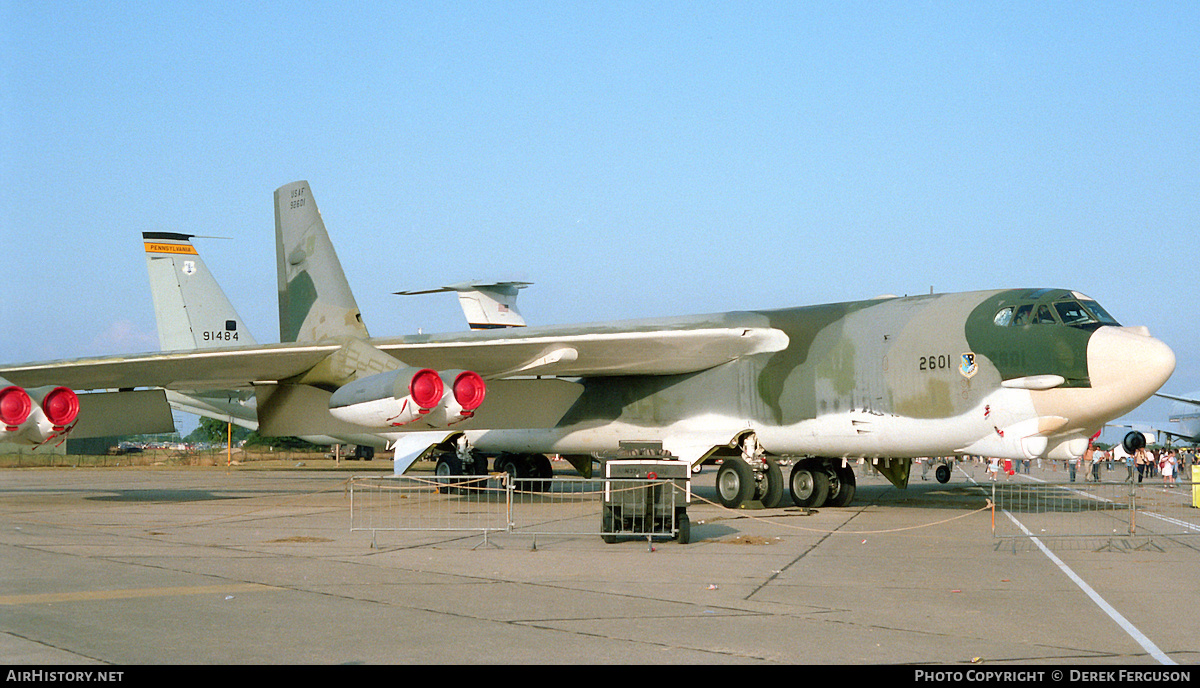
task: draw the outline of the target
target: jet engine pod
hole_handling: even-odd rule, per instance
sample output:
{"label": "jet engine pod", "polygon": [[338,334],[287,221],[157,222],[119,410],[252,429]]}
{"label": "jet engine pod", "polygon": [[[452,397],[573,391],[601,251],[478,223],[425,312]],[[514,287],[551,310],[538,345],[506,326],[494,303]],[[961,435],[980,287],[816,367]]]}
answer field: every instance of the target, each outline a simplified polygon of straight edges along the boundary
{"label": "jet engine pod", "polygon": [[334,392],[329,401],[330,413],[339,420],[373,428],[386,428],[403,426],[427,415],[443,401],[445,388],[442,378],[435,370],[405,367],[392,371],[377,374],[346,384]]}
{"label": "jet engine pod", "polygon": [[24,389],[14,385],[0,389],[0,420],[8,431],[14,431],[28,419],[33,407],[32,401]]}
{"label": "jet engine pod", "polygon": [[452,388],[454,399],[464,411],[473,412],[481,406],[486,395],[486,384],[480,375],[472,371],[463,371],[456,375],[452,384]]}
{"label": "jet engine pod", "polygon": [[1122,445],[1126,452],[1133,455],[1138,449],[1144,449],[1147,445],[1146,437],[1142,432],[1132,431],[1127,434],[1122,441]]}
{"label": "jet engine pod", "polygon": [[77,418],[80,408],[79,398],[71,389],[64,387],[43,387],[27,391],[15,385],[0,389],[0,419],[3,441],[33,444],[41,444],[51,439],[63,437]]}
{"label": "jet engine pod", "polygon": [[77,395],[70,389],[66,387],[52,387],[42,395],[40,390],[36,393],[39,397],[38,402],[45,416],[56,430],[60,430],[74,422],[79,413],[80,403]]}
{"label": "jet engine pod", "polygon": [[446,427],[470,418],[482,404],[486,395],[486,384],[480,375],[472,371],[448,371],[441,374],[442,380],[450,389],[450,393],[445,394],[441,404],[424,418],[425,422],[434,427]]}

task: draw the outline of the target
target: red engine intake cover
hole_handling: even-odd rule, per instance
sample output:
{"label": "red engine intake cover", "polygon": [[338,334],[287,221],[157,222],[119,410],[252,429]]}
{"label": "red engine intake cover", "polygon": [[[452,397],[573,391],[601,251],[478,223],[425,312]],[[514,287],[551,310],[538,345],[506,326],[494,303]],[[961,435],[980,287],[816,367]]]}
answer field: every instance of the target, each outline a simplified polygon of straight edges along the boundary
{"label": "red engine intake cover", "polygon": [[457,376],[453,384],[453,391],[455,399],[464,411],[474,411],[482,404],[486,395],[486,384],[480,375],[472,371],[464,371]]}
{"label": "red engine intake cover", "polygon": [[55,427],[64,427],[71,424],[77,417],[80,405],[78,397],[71,389],[64,387],[57,387],[47,394],[42,401],[42,407],[47,417]]}
{"label": "red engine intake cover", "polygon": [[444,385],[439,375],[431,369],[423,369],[416,372],[411,379],[409,387],[410,396],[418,407],[424,409],[429,409],[437,406],[440,402],[444,393]]}
{"label": "red engine intake cover", "polygon": [[14,385],[0,390],[0,422],[11,429],[25,422],[32,411],[32,402],[25,390]]}

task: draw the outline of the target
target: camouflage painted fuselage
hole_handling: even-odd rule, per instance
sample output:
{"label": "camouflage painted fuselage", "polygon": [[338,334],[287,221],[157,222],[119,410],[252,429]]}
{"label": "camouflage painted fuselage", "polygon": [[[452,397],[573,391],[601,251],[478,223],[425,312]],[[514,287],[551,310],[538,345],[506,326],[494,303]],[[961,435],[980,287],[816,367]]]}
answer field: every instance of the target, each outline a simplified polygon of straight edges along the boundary
{"label": "camouflage painted fuselage", "polygon": [[[498,334],[421,336],[369,341],[383,356],[373,356],[365,345],[349,345],[297,380],[305,385],[333,391],[355,379],[399,367],[476,371],[488,380],[487,400],[471,420],[455,426],[479,452],[559,453],[578,456],[615,450],[621,440],[655,441],[680,458],[695,463],[750,434],[772,455],[835,457],[909,457],[973,453],[1013,457],[1080,455],[1102,424],[1136,407],[1162,385],[1175,367],[1173,353],[1143,331],[1121,327],[1091,299],[1065,290],[1022,289],[868,300],[789,309],[569,327],[538,327]],[[367,336],[306,181],[283,186],[275,193],[282,336],[284,341]],[[420,448],[416,422],[400,431],[383,428],[382,436]],[[277,416],[320,420],[313,414],[281,411]]]}
{"label": "camouflage painted fuselage", "polygon": [[[478,451],[583,454],[614,450],[620,440],[659,441],[678,457],[695,463],[752,430],[766,451],[774,455],[844,457],[904,457],[982,454],[1014,458],[1078,456],[1102,424],[1135,408],[1163,384],[1175,365],[1169,349],[1140,330],[1097,322],[1066,324],[1054,306],[1090,300],[1068,291],[1023,289],[880,299],[770,311],[742,312],[673,320],[604,325],[606,331],[649,329],[769,328],[783,335],[776,350],[745,356],[700,372],[675,375],[624,375],[581,378],[495,381],[487,406],[504,408],[503,417],[482,412],[463,428]],[[999,313],[1023,307],[1047,306],[1052,317],[1035,324],[998,323]],[[593,332],[595,327],[530,328],[526,336]],[[446,362],[408,359],[410,366]]]}

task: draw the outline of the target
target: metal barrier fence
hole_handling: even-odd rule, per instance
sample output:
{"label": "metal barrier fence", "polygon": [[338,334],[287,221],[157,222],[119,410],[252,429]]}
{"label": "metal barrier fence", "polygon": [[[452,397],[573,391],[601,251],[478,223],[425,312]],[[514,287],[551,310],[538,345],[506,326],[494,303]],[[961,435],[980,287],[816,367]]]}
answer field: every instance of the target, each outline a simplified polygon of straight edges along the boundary
{"label": "metal barrier fence", "polygon": [[521,535],[602,535],[608,542],[618,536],[679,536],[682,527],[686,529],[686,490],[670,480],[557,478],[512,480],[506,473],[474,477],[414,476],[372,476],[351,478],[351,531],[477,532],[486,535],[499,532]]}
{"label": "metal barrier fence", "polygon": [[[994,537],[1087,537],[1200,535],[1200,510],[1193,506],[1193,485],[1188,481],[1179,481],[1170,488],[1157,483],[1100,482],[1066,483],[1049,483],[1011,481],[992,483],[993,520],[992,527]],[[996,511],[1008,512],[1013,518],[1008,518]]]}

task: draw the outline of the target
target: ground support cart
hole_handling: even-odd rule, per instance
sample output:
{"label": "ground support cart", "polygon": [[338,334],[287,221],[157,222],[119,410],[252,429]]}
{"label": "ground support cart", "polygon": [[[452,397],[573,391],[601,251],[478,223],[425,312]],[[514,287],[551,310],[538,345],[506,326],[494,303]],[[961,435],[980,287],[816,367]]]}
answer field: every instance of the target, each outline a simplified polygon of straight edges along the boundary
{"label": "ground support cart", "polygon": [[681,545],[690,542],[690,523],[687,513],[687,506],[690,502],[690,466],[685,462],[677,460],[613,459],[605,462],[605,480],[601,530],[605,543],[614,543],[618,536],[652,537],[656,535],[677,538]]}

